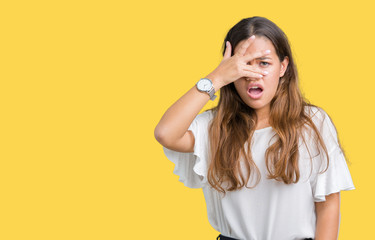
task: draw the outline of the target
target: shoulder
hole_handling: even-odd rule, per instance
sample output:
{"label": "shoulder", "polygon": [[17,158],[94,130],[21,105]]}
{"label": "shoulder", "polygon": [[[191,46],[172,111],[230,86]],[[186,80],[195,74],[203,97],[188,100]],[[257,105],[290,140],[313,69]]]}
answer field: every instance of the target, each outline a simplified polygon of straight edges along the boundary
{"label": "shoulder", "polygon": [[[331,118],[327,112],[321,108],[316,106],[307,106],[306,109],[308,116],[312,118],[311,119],[319,132],[319,133],[324,139],[328,145],[330,150],[332,146],[336,146],[338,143],[338,133],[336,127]],[[314,135],[316,134],[311,134]]]}
{"label": "shoulder", "polygon": [[314,120],[323,120],[328,116],[327,112],[320,107],[313,105],[308,105],[306,106],[305,107],[305,113]]}
{"label": "shoulder", "polygon": [[208,109],[201,113],[196,116],[195,121],[196,121],[208,124],[213,118],[214,116],[213,110],[212,109]]}
{"label": "shoulder", "polygon": [[307,115],[313,122],[317,127],[323,127],[324,124],[333,124],[331,119],[327,112],[320,107],[313,105],[308,105],[306,106],[305,107],[305,112]]}
{"label": "shoulder", "polygon": [[194,135],[197,137],[198,132],[207,132],[208,128],[210,125],[211,121],[213,118],[213,113],[211,109],[207,109],[209,110],[206,110],[201,113],[200,113],[195,117],[190,126],[188,129],[189,130],[193,131]]}

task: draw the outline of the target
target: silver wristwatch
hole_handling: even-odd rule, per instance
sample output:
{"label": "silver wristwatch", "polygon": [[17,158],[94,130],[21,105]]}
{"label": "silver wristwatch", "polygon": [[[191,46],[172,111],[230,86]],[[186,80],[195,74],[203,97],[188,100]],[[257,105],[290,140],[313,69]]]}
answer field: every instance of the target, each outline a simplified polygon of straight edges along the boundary
{"label": "silver wristwatch", "polygon": [[207,78],[201,78],[196,84],[198,90],[202,92],[205,92],[209,94],[211,100],[214,101],[217,96],[213,94],[215,94],[215,90],[213,84],[211,80]]}

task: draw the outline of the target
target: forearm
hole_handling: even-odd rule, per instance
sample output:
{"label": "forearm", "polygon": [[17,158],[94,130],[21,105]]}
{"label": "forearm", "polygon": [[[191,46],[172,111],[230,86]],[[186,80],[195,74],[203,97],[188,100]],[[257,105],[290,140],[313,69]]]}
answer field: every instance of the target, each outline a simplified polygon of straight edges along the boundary
{"label": "forearm", "polygon": [[[168,143],[169,142],[175,142],[183,136],[194,119],[210,99],[208,93],[200,92],[195,85],[192,88],[173,104],[164,114],[156,127],[154,132],[156,139],[160,142]],[[209,74],[210,75],[205,76],[210,79],[213,83],[216,93],[222,86],[218,79],[214,76]]]}

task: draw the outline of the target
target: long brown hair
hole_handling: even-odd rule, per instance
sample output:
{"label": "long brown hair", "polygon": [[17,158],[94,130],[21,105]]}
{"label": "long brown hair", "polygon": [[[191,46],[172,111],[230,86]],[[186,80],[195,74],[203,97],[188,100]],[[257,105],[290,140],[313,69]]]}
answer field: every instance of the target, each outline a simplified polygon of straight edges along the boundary
{"label": "long brown hair", "polygon": [[[290,60],[284,76],[280,78],[276,93],[270,104],[270,116],[269,123],[276,133],[277,140],[266,150],[266,166],[269,173],[268,178],[288,184],[299,182],[300,172],[298,165],[299,155],[299,140],[301,136],[306,145],[302,132],[309,126],[313,130],[316,147],[321,146],[327,157],[327,166],[323,173],[329,168],[329,158],[324,141],[313,121],[311,116],[305,112],[307,106],[316,106],[305,100],[299,88],[298,81],[298,74],[287,37],[281,29],[271,21],[263,17],[252,17],[243,19],[230,29],[224,40],[223,47],[223,56],[226,48],[225,41],[230,41],[232,48],[232,57],[235,47],[239,42],[248,38],[252,35],[263,36],[267,38],[273,43],[280,62],[287,56]],[[254,110],[243,101],[237,92],[233,82],[221,88],[219,104],[211,109],[214,115],[209,130],[211,160],[208,171],[208,181],[211,186],[225,195],[226,191],[234,191],[243,187],[253,188],[260,182],[260,172],[253,160],[251,152],[251,144],[247,144],[247,154],[245,154],[245,143],[249,143],[253,136],[257,122],[257,116]],[[254,168],[257,172],[257,181],[253,187],[248,187],[247,183],[252,175]],[[245,159],[244,164],[248,173],[246,177],[241,170],[241,156]],[[226,190],[221,184],[228,183]],[[344,155],[340,141],[338,140],[341,149]]]}

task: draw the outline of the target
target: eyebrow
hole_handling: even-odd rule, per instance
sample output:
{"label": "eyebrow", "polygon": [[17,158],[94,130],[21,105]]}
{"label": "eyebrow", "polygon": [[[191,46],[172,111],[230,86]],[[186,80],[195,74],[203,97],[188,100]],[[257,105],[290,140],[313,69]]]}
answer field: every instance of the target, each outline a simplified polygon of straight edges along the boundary
{"label": "eyebrow", "polygon": [[267,57],[263,57],[261,58],[257,58],[255,59],[263,60],[268,59],[272,60],[272,58]]}

